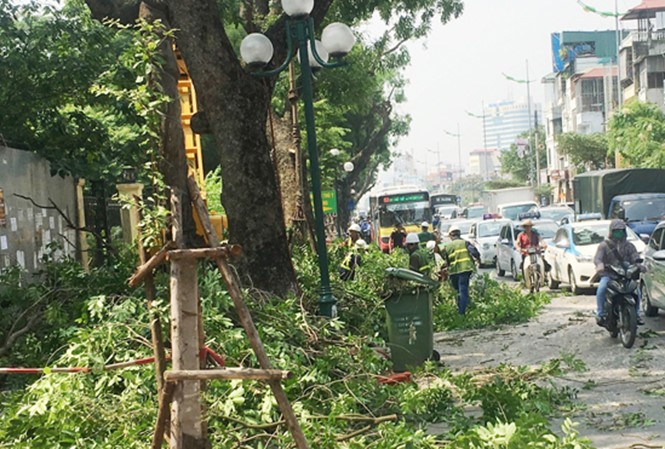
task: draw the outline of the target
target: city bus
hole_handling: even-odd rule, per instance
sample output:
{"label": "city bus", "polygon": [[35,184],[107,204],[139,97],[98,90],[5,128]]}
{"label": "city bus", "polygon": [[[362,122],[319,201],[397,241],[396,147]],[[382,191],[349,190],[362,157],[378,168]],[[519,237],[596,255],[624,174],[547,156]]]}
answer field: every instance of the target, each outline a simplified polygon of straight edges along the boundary
{"label": "city bus", "polygon": [[375,240],[383,252],[390,252],[390,236],[397,224],[402,224],[407,232],[420,232],[420,227],[423,222],[431,223],[431,208],[428,190],[412,187],[397,187],[384,190],[370,200],[372,218]]}
{"label": "city bus", "polygon": [[431,208],[432,214],[436,213],[438,208],[443,207],[447,207],[458,206],[457,201],[457,195],[442,193],[437,193],[435,194],[431,194],[430,197]]}

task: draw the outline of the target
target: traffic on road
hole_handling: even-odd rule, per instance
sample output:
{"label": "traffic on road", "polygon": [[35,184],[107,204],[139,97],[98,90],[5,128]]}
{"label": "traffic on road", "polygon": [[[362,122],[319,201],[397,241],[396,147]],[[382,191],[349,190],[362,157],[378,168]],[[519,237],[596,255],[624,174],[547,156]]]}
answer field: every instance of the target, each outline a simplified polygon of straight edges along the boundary
{"label": "traffic on road", "polygon": [[[463,204],[461,197],[449,192],[432,193],[416,186],[398,186],[386,189],[370,199],[370,212],[359,218],[359,222],[371,230],[368,237],[387,253],[405,245],[422,259],[416,266],[439,267],[432,272],[441,279],[446,277],[442,273],[453,264],[444,254],[461,251],[483,271],[491,271],[495,279],[515,283],[533,292],[546,288],[553,291],[564,287],[575,295],[596,296],[595,314],[599,325],[607,328],[612,336],[620,334],[625,344],[633,345],[637,325],[643,324],[643,316],[655,316],[661,307],[665,308],[665,220],[665,209],[661,211],[665,196],[665,169],[614,169],[585,173],[572,180],[578,188],[568,202],[552,203],[545,197],[538,197],[534,188],[527,186],[483,191],[479,202]],[[460,240],[466,243],[467,248],[456,244]],[[424,262],[430,256],[432,263]]]}

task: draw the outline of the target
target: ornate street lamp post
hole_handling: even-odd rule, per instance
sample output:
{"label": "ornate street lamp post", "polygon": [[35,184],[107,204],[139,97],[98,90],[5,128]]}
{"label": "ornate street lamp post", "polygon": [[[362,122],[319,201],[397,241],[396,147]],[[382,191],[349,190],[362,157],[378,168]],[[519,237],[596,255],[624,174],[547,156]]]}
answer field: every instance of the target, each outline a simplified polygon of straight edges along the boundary
{"label": "ornate street lamp post", "polygon": [[[337,314],[336,301],[332,294],[330,283],[325,233],[318,149],[316,139],[313,100],[312,69],[340,67],[344,62],[328,63],[328,57],[340,58],[349,53],[355,43],[355,36],[347,25],[340,23],[332,23],[323,30],[321,41],[316,40],[313,21],[309,15],[314,7],[314,0],[282,0],[282,8],[289,18],[286,22],[287,46],[287,58],[280,66],[273,70],[256,72],[256,76],[274,76],[286,69],[297,52],[301,70],[302,96],[304,102],[308,148],[310,163],[311,184],[314,203],[315,226],[320,273],[320,288],[319,307],[321,315],[332,318]],[[252,68],[260,68],[268,64],[274,55],[273,45],[267,37],[259,33],[252,33],[243,39],[240,49],[242,59]]]}

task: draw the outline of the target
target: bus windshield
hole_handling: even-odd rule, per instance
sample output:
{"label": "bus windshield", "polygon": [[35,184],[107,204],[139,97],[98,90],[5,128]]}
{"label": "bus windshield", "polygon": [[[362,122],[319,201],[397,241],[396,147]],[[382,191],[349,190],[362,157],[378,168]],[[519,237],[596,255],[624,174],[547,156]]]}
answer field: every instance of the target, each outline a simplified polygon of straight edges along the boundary
{"label": "bus windshield", "polygon": [[392,227],[398,224],[407,225],[419,225],[425,221],[429,222],[431,217],[430,210],[430,205],[428,201],[421,201],[417,202],[398,203],[382,205],[380,216],[380,227]]}

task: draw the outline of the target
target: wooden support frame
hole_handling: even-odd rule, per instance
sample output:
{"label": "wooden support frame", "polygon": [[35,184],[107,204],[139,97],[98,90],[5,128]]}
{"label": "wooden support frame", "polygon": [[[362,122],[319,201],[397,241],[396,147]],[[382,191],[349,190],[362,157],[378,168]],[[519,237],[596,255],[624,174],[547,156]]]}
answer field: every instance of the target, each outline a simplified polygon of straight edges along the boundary
{"label": "wooden support frame", "polygon": [[182,249],[168,251],[166,258],[170,261],[186,259],[215,259],[221,257],[226,258],[237,257],[242,254],[242,248],[238,245],[226,245],[215,248]]}
{"label": "wooden support frame", "polygon": [[[225,259],[220,257],[214,260],[226,284],[241,323],[246,333],[251,346],[262,369],[267,370],[272,369],[272,365],[268,357],[243,296],[238,286],[238,282]],[[298,449],[309,449],[309,445],[304,435],[290,403],[279,380],[267,380],[277,402]],[[187,183],[190,199],[205,231],[207,241],[210,247],[215,248],[220,247],[220,242],[210,220],[206,206],[202,198],[194,177],[190,174],[187,179]]]}
{"label": "wooden support frame", "polygon": [[289,378],[291,375],[289,371],[277,370],[274,369],[268,370],[245,368],[227,368],[223,369],[199,370],[169,370],[164,373],[164,378],[167,383],[188,380],[265,380],[283,380]]}

